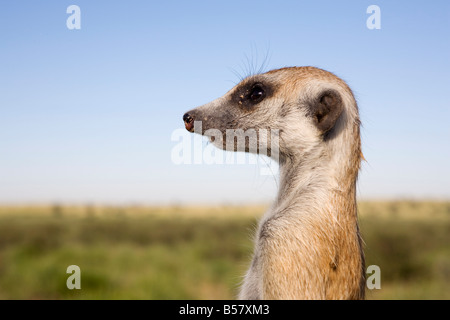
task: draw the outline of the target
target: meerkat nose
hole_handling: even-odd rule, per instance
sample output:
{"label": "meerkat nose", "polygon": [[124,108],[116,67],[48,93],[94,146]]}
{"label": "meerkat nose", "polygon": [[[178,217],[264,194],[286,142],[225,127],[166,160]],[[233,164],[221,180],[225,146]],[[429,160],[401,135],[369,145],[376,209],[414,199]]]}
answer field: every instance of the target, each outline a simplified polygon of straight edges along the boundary
{"label": "meerkat nose", "polygon": [[183,117],[183,122],[184,120],[186,130],[190,131],[191,132],[193,131],[194,123],[194,119],[189,113],[185,113]]}

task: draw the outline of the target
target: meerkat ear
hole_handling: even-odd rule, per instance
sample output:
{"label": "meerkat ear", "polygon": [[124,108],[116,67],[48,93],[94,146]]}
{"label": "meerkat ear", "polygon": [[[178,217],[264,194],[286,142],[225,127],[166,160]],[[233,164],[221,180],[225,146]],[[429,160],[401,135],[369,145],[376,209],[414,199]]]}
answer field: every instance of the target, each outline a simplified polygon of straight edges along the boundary
{"label": "meerkat ear", "polygon": [[338,92],[334,90],[326,90],[321,93],[310,105],[310,109],[313,119],[314,123],[319,130],[324,134],[333,128],[336,122],[341,114],[343,110],[343,104],[342,99]]}

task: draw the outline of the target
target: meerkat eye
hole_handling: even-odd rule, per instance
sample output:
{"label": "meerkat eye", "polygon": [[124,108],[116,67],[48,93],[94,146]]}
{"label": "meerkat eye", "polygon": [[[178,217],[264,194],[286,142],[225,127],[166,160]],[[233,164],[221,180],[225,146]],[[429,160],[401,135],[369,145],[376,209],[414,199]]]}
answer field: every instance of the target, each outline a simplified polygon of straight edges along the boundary
{"label": "meerkat eye", "polygon": [[263,88],[260,84],[257,84],[253,86],[248,95],[248,99],[253,102],[256,103],[261,101],[265,96],[265,92]]}

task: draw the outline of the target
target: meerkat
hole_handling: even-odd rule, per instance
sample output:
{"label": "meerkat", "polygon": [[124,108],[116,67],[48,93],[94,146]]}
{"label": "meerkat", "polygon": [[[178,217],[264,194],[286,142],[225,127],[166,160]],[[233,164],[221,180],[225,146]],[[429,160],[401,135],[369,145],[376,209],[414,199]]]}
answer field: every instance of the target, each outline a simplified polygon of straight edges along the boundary
{"label": "meerkat", "polygon": [[[357,103],[351,90],[345,82],[330,72],[313,67],[287,67],[247,77],[220,98],[187,112],[183,117],[186,129],[210,137],[213,144],[218,148],[230,150],[230,145],[225,142],[230,132],[253,130],[257,132],[277,130],[277,141],[272,138],[258,139],[256,148],[251,148],[248,140],[240,150],[236,146],[230,151],[243,151],[258,153],[265,147],[265,154],[278,159],[280,170],[280,184],[276,199],[271,207],[260,220],[256,231],[253,257],[239,292],[238,299],[365,299],[365,262],[358,222],[356,194],[356,183],[361,161],[360,122]],[[217,140],[217,131],[222,136]],[[276,157],[273,153],[276,144]]]}

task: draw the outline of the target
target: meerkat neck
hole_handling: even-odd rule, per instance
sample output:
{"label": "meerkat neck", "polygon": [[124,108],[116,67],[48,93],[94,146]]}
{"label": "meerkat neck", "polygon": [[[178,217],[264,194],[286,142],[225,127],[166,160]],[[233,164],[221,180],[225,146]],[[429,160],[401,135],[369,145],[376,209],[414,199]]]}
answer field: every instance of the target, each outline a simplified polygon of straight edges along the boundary
{"label": "meerkat neck", "polygon": [[[278,205],[286,206],[299,204],[304,205],[310,204],[318,211],[326,206],[330,206],[330,199],[338,199],[348,206],[356,208],[356,182],[360,165],[361,155],[361,147],[359,135],[359,128],[355,126],[344,131],[340,136],[335,138],[323,146],[319,147],[314,147],[300,155],[295,154],[287,156],[284,155],[280,156],[280,184],[276,201]],[[355,211],[347,214],[356,215]]]}
{"label": "meerkat neck", "polygon": [[345,197],[348,202],[354,201],[355,188],[353,188],[356,180],[356,176],[349,176],[349,172],[343,172],[346,168],[336,168],[332,165],[332,161],[325,163],[315,160],[304,160],[288,159],[280,163],[280,184],[276,201],[277,205],[286,205],[298,203],[299,201],[306,202],[311,202],[319,201],[321,207],[324,205],[326,200],[324,197],[332,196],[339,197]]}
{"label": "meerkat neck", "polygon": [[296,227],[282,229],[280,232],[295,232],[294,237],[301,243],[315,243],[310,246],[300,246],[295,254],[305,257],[313,256],[317,257],[317,261],[303,267],[312,269],[320,265],[320,270],[330,270],[326,277],[329,279],[326,295],[321,298],[334,299],[364,299],[365,285],[364,257],[358,223],[356,195],[356,179],[357,171],[353,170],[348,171],[345,166],[336,171],[331,160],[330,165],[321,165],[315,161],[294,161],[290,159],[280,165],[280,187],[276,202],[269,215],[265,216],[265,221],[284,215],[291,225]]}

